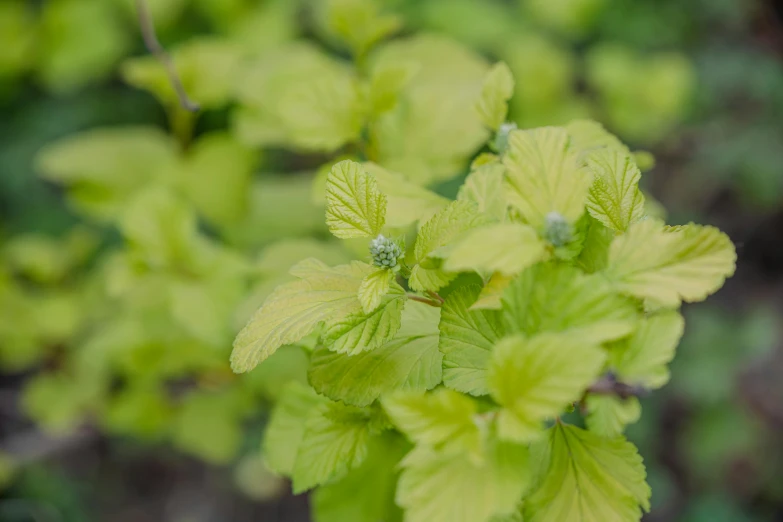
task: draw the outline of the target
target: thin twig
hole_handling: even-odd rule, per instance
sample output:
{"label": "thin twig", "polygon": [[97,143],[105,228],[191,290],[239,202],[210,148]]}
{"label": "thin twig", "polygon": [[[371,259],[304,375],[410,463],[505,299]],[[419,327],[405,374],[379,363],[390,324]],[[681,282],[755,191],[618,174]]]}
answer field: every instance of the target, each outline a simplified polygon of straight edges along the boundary
{"label": "thin twig", "polygon": [[431,291],[427,291],[427,294],[434,299],[441,303],[441,305],[445,303],[445,299],[438,294],[437,292]]}
{"label": "thin twig", "polygon": [[608,373],[588,388],[587,393],[607,395],[616,395],[622,399],[626,399],[632,397],[643,397],[649,394],[649,390],[641,386],[635,386],[618,381],[614,374]]}
{"label": "thin twig", "polygon": [[149,52],[155,56],[161,63],[164,67],[182,108],[190,112],[196,112],[200,110],[200,106],[189,98],[180,79],[175,66],[172,60],[158,40],[155,30],[153,21],[147,5],[146,0],[136,0],[138,14],[141,32],[145,45]]}
{"label": "thin twig", "polygon": [[438,301],[424,297],[408,293],[408,298],[415,301],[421,302],[434,307],[441,307],[442,303]]}

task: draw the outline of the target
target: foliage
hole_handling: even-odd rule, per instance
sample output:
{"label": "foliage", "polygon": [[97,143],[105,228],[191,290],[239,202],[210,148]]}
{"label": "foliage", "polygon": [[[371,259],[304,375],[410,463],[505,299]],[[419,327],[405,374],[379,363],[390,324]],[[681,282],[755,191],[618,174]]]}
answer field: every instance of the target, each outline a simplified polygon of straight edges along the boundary
{"label": "foliage", "polygon": [[[400,461],[394,502],[404,511],[404,520],[483,521],[512,516],[521,508],[526,520],[638,520],[649,507],[650,490],[640,455],[622,434],[625,425],[639,419],[638,401],[627,406],[596,384],[603,379],[633,387],[656,389],[668,380],[667,365],[683,332],[680,303],[703,300],[733,274],[736,256],[731,240],[716,229],[693,224],[671,227],[645,213],[639,171],[626,148],[595,124],[575,123],[568,126],[509,131],[507,150],[474,163],[472,176],[492,166],[501,181],[477,190],[468,184],[459,197],[407,231],[385,227],[388,200],[371,170],[349,159],[334,164],[325,180],[326,222],[333,235],[345,239],[363,238],[374,260],[380,240],[393,231],[414,240],[412,248],[395,253],[393,265],[357,261],[331,268],[311,258],[290,270],[298,280],[279,287],[235,338],[231,367],[240,374],[252,370],[282,344],[295,343],[315,330],[318,339],[307,370],[313,391],[299,387],[285,392],[267,437],[266,452],[270,459],[289,456],[277,470],[292,477],[295,492],[353,482],[368,457],[368,448],[389,438],[389,431],[404,435],[413,446]],[[502,64],[488,71],[483,89],[475,93],[474,106],[492,130],[501,128],[512,83]],[[474,306],[493,278],[505,277],[497,299],[477,310]],[[587,418],[586,430],[561,419],[576,403]],[[377,506],[372,518],[386,518],[393,512],[388,501]],[[583,262],[582,255],[587,250],[604,263]],[[404,348],[422,338],[433,339],[411,351]],[[376,294],[370,307],[364,298],[371,284]],[[514,254],[503,258],[503,247],[511,244]],[[599,139],[585,140],[585,127]]]}
{"label": "foliage", "polygon": [[[612,450],[622,457],[618,469],[641,476],[635,454],[620,437],[642,415],[638,399],[586,392],[593,382],[609,376],[650,389],[663,386],[681,331],[680,302],[699,301],[721,286],[732,265],[728,238],[710,226],[665,227],[639,182],[651,183],[650,162],[586,117],[600,120],[635,148],[667,144],[691,111],[695,65],[669,49],[682,28],[664,23],[652,39],[637,29],[641,18],[660,24],[663,16],[620,1],[360,0],[173,0],[150,2],[154,20],[189,94],[207,110],[199,116],[180,110],[162,66],[142,49],[131,0],[58,0],[35,4],[12,0],[0,6],[0,100],[9,106],[30,98],[28,86],[36,85],[37,127],[14,115],[1,122],[9,141],[0,147],[4,191],[36,189],[49,198],[23,209],[48,231],[18,234],[28,223],[5,222],[0,281],[0,370],[26,376],[21,407],[43,429],[60,435],[88,422],[111,435],[167,444],[214,464],[234,464],[244,490],[255,477],[278,488],[265,467],[294,478],[297,491],[318,484],[313,499],[316,520],[456,520],[507,519],[556,517],[560,513],[518,506],[548,504],[555,480],[612,481],[601,466]],[[743,141],[713,126],[693,170],[707,187],[726,182],[738,162],[750,201],[777,202],[775,132],[761,131]],[[447,426],[454,449],[423,435],[400,417],[400,403],[423,415],[417,421],[463,419]],[[635,513],[646,503],[640,487],[598,498],[601,509],[580,516],[613,520],[602,508]],[[714,404],[698,418],[700,434],[729,427],[734,416],[716,415]],[[254,326],[241,336],[231,362],[240,370],[264,360],[252,373],[234,376],[227,365],[230,340],[252,316]],[[742,78],[746,62],[768,72],[769,59],[748,60],[740,48],[725,74]],[[727,105],[734,91],[710,93],[698,117]],[[699,76],[724,74],[723,55],[697,63]],[[588,432],[565,420],[550,424],[577,402]],[[46,184],[25,180],[30,155],[45,141],[34,164]],[[565,461],[557,451],[566,440],[586,448]],[[267,421],[265,463],[258,458],[257,432]],[[694,459],[709,462],[711,446],[692,443]],[[52,183],[64,191],[69,214],[59,209]],[[523,382],[532,360],[547,370]],[[550,343],[565,348],[556,359],[544,355]],[[289,401],[313,399],[313,411]],[[328,175],[341,160],[342,176]],[[135,99],[119,81],[138,89]],[[708,373],[696,361],[690,372]],[[83,88],[89,103],[74,98]],[[83,224],[60,234],[74,220]],[[486,56],[504,60],[492,67]],[[157,125],[165,115],[168,133]]]}

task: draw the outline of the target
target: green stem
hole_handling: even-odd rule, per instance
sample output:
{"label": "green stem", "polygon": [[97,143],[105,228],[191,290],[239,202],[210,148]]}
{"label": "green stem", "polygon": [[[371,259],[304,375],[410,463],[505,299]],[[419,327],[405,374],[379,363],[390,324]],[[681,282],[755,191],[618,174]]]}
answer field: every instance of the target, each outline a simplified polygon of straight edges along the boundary
{"label": "green stem", "polygon": [[430,299],[414,294],[408,293],[407,295],[409,299],[416,301],[421,302],[430,306],[437,307],[441,307],[442,303],[438,301]]}

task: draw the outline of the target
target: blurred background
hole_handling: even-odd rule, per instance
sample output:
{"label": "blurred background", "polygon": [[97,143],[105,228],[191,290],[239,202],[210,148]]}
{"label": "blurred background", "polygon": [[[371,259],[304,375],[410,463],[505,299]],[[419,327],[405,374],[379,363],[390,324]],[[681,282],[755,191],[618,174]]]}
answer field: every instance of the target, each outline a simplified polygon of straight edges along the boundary
{"label": "blurred background", "polygon": [[[1,0],[0,5],[0,522],[117,522],[308,521],[308,498],[290,496],[288,485],[268,472],[259,453],[263,428],[281,385],[291,379],[305,380],[302,348],[289,346],[252,373],[237,377],[227,367],[233,334],[301,257],[316,256],[333,265],[353,255],[328,239],[313,179],[338,158],[363,155],[452,197],[474,154],[487,139],[469,104],[491,62],[506,60],[517,79],[511,117],[523,128],[594,117],[644,155],[643,187],[668,210],[668,223],[702,222],[723,228],[738,246],[738,272],[709,302],[685,309],[687,331],[672,367],[672,383],[643,402],[644,415],[627,433],[644,455],[654,493],[649,522],[783,522],[783,2],[769,0],[343,0],[349,21],[368,28],[364,39],[353,44],[356,67],[351,67],[338,24],[323,14],[327,0],[148,0],[160,39],[170,51],[188,94],[204,109],[196,115],[179,108],[164,69],[144,48],[133,0]],[[404,82],[406,106],[423,108],[420,117],[382,106],[369,139],[356,121],[357,77],[381,84],[398,59],[418,71]],[[367,54],[364,49],[388,34],[390,42]]]}

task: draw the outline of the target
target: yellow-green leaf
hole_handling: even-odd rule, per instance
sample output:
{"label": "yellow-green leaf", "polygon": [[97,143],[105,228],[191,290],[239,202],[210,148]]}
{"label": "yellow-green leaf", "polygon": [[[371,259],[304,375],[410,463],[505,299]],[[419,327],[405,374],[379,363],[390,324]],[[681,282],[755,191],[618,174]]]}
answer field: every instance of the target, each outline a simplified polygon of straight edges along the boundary
{"label": "yellow-green leaf", "polygon": [[331,268],[316,260],[312,259],[297,266],[290,272],[301,280],[285,284],[277,288],[266,300],[235,339],[231,360],[232,369],[239,373],[249,371],[276,351],[280,346],[298,341],[311,332],[322,321],[336,322],[352,312],[361,312],[361,307],[357,295],[361,281],[373,270],[370,265],[358,262]]}
{"label": "yellow-green leaf", "polygon": [[546,257],[546,246],[532,227],[518,223],[498,223],[472,229],[451,248],[443,268],[450,272],[468,271],[473,270],[484,273],[498,272],[505,275],[514,275]]}
{"label": "yellow-green leaf", "polygon": [[365,172],[361,164],[348,160],[344,160],[333,166],[327,178],[326,189],[326,221],[331,233],[340,238],[375,237],[384,227],[387,202],[386,198],[379,190],[375,178]]}
{"label": "yellow-green leaf", "polygon": [[713,227],[690,224],[678,227],[664,227],[662,223],[652,218],[633,224],[626,233],[613,239],[609,253],[609,262],[605,272],[607,277],[614,281],[622,292],[640,298],[648,298],[663,306],[676,307],[681,301],[690,302],[701,301],[721,287],[726,278],[734,274],[736,258],[734,246],[728,236]]}
{"label": "yellow-green leaf", "polygon": [[507,182],[509,202],[517,208],[523,218],[536,229],[544,229],[547,214],[555,212],[572,224],[583,214],[592,177],[588,171],[579,168],[576,155],[568,146],[569,138],[565,129],[556,127],[544,127],[539,129],[514,131],[510,134],[508,150],[504,156],[503,161],[507,169]]}
{"label": "yellow-green leaf", "polygon": [[586,159],[587,167],[592,173],[594,177],[587,203],[587,210],[592,216],[606,226],[618,232],[623,232],[633,223],[639,220],[644,214],[644,197],[638,187],[641,172],[628,155],[607,149],[600,149],[589,154]]}
{"label": "yellow-green leaf", "polygon": [[684,328],[684,319],[677,311],[666,310],[652,315],[642,320],[637,328],[631,336],[612,345],[610,352],[610,364],[621,381],[631,384],[644,386],[653,389],[660,388],[669,381],[669,372],[667,365],[674,357],[676,348],[682,336]]}
{"label": "yellow-green leaf", "polygon": [[491,353],[495,343],[501,336],[500,314],[493,310],[472,310],[471,306],[475,302],[480,290],[479,286],[465,286],[457,289],[448,296],[442,308],[439,326],[440,334],[439,348],[443,356],[443,372],[444,384],[452,389],[473,395],[487,395],[486,371]]}
{"label": "yellow-green leaf", "polygon": [[514,92],[514,78],[508,66],[503,62],[499,62],[490,70],[486,77],[482,88],[481,95],[476,105],[478,111],[483,123],[489,128],[496,131],[506,119],[508,108],[508,103]]}
{"label": "yellow-green leaf", "polygon": [[603,437],[613,438],[622,434],[626,426],[639,420],[641,413],[641,406],[639,401],[635,396],[625,399],[612,395],[603,395],[589,394],[586,399],[588,414],[585,422],[589,430]]}
{"label": "yellow-green leaf", "polygon": [[526,522],[637,522],[642,518],[642,509],[649,510],[650,488],[645,481],[646,473],[642,460],[634,446],[621,437],[608,439],[575,427],[558,423],[550,429],[548,440],[536,451],[543,473],[542,479],[537,489],[525,500],[524,513]]}
{"label": "yellow-green leaf", "polygon": [[599,274],[588,275],[571,266],[547,263],[533,266],[524,271],[507,289],[503,298],[504,317],[507,333],[521,333],[528,336],[540,332],[569,332],[586,344],[597,344],[620,338],[632,332],[636,325],[638,312],[633,302],[629,299],[617,294],[610,283]]}
{"label": "yellow-green leaf", "polygon": [[532,441],[542,433],[543,421],[559,416],[568,405],[579,399],[586,389],[598,376],[606,359],[606,354],[597,346],[588,344],[579,337],[563,334],[543,333],[529,338],[518,336],[505,338],[497,344],[492,355],[487,377],[491,396],[505,408],[498,413],[498,436],[504,439],[524,443]]}
{"label": "yellow-green leaf", "polygon": [[371,273],[362,280],[358,293],[358,297],[364,313],[368,314],[374,311],[381,303],[383,297],[388,293],[395,275],[391,270],[384,268],[380,268]]}

